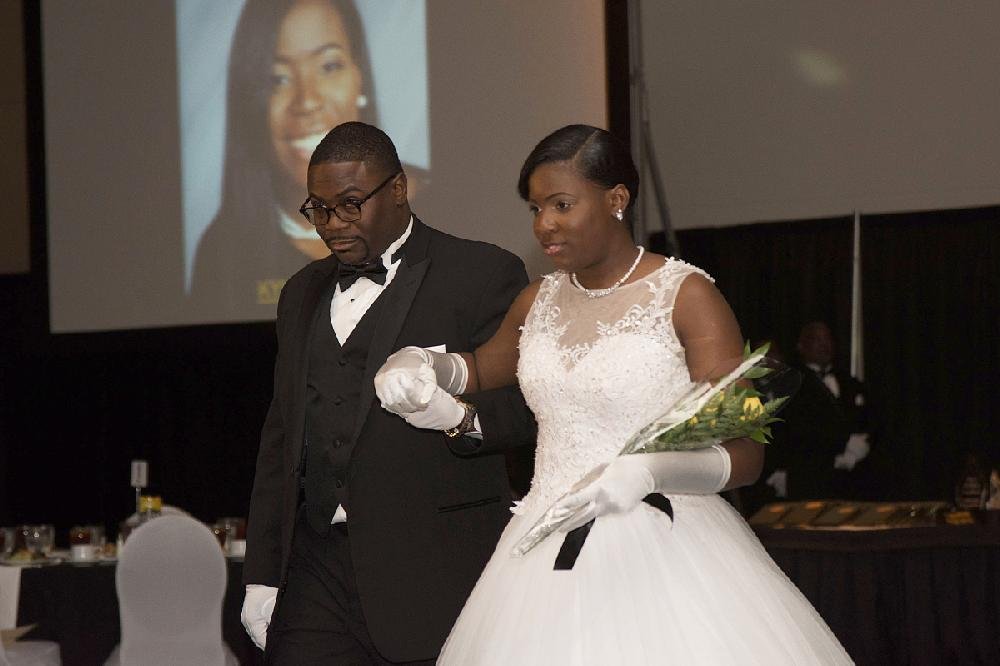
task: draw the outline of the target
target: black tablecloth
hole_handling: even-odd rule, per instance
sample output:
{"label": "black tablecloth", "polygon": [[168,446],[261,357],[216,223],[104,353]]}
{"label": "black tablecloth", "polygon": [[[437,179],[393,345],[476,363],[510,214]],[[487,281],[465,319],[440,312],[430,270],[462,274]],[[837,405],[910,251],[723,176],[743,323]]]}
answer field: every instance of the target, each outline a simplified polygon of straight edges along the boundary
{"label": "black tablecloth", "polygon": [[[115,567],[109,564],[89,565],[61,565],[22,569],[18,618],[18,625],[39,624],[25,639],[52,640],[60,642],[63,666],[93,666],[102,664],[120,640],[119,610],[115,584]],[[244,631],[239,619],[243,598],[244,588],[241,582],[242,562],[228,561],[228,580],[224,602],[222,624],[223,638],[242,664],[261,664],[263,655],[252,643]]]}
{"label": "black tablecloth", "polygon": [[773,559],[808,598],[859,665],[881,666],[890,664],[928,666],[1000,663],[1000,525],[975,525],[857,531],[754,528]]}

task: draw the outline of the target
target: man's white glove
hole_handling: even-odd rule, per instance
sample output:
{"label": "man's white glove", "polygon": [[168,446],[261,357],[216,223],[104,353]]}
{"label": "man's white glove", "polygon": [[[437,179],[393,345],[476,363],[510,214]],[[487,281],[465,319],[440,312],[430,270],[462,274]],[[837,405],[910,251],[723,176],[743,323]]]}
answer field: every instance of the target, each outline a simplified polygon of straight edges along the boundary
{"label": "man's white glove", "polygon": [[654,492],[677,494],[712,494],[724,488],[730,477],[731,463],[728,451],[719,444],[708,448],[694,451],[672,451],[618,456],[610,463],[595,469],[576,484],[571,492],[559,500],[550,510],[550,517],[556,520],[569,514],[573,516],[558,529],[568,532],[602,515],[629,512],[647,495]]}
{"label": "man's white glove", "polygon": [[837,469],[853,470],[854,466],[866,457],[870,451],[870,446],[867,433],[855,433],[850,436],[843,452],[835,456],[834,461],[834,467]]}
{"label": "man's white glove", "polygon": [[389,356],[375,376],[375,389],[383,408],[398,415],[424,409],[432,401],[434,386],[440,386],[447,393],[454,395],[462,393],[467,385],[468,369],[463,357],[456,353],[444,353],[409,345]]}
{"label": "man's white glove", "polygon": [[406,347],[389,356],[374,378],[375,391],[384,409],[393,413],[401,415],[426,408],[437,385],[436,375],[425,350],[417,347]]}
{"label": "man's white glove", "polygon": [[261,650],[265,649],[268,628],[274,608],[278,592],[278,588],[262,585],[252,584],[246,586],[246,592],[241,614],[241,622],[254,643]]}
{"label": "man's white glove", "polygon": [[465,416],[465,409],[454,397],[435,384],[431,384],[433,390],[424,408],[413,411],[398,413],[411,425],[418,428],[443,431],[458,426]]}

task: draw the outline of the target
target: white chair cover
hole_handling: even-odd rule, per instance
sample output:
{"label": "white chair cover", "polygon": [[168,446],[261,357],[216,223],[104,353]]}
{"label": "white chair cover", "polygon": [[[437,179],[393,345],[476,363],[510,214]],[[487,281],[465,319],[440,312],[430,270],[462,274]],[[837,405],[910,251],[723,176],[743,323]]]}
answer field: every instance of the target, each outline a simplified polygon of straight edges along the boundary
{"label": "white chair cover", "polygon": [[[0,666],[61,666],[61,657],[59,644],[51,641],[18,641],[4,649],[0,644]],[[3,653],[6,648],[6,656]]]}
{"label": "white chair cover", "polygon": [[225,559],[217,539],[205,525],[187,516],[170,515],[157,518],[137,528],[129,537],[119,556],[115,580],[119,600],[122,641],[106,663],[113,664],[152,666],[182,664],[224,665],[238,663],[221,638],[221,612],[226,583]]}

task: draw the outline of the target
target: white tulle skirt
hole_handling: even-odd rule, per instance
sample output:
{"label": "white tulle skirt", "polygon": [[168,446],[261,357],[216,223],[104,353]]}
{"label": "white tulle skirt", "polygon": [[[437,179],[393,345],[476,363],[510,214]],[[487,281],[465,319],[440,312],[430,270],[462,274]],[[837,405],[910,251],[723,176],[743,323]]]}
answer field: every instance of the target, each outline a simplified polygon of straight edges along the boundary
{"label": "white tulle skirt", "polygon": [[446,642],[438,663],[451,666],[498,665],[569,665],[756,664],[767,665],[848,664],[853,663],[820,616],[771,559],[745,522],[721,497],[713,496],[670,496],[676,517],[673,526],[663,513],[643,503],[629,514],[598,517],[572,570],[554,571],[553,563],[564,538],[557,532],[520,559],[510,556],[511,547],[536,520],[541,510],[513,517]]}

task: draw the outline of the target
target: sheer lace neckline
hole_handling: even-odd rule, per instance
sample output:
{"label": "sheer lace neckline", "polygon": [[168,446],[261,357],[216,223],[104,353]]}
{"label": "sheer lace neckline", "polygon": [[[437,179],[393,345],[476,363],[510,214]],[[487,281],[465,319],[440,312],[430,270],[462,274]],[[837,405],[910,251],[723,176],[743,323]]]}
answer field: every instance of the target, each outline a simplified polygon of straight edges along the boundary
{"label": "sheer lace neckline", "polygon": [[683,348],[671,321],[675,299],[683,279],[696,272],[711,280],[703,271],[670,257],[660,267],[604,297],[591,298],[571,284],[567,272],[559,271],[545,276],[521,332],[518,381],[539,425],[535,477],[522,510],[546,505],[566,491],[589,470],[617,455],[629,435],[656,417],[691,384]]}

